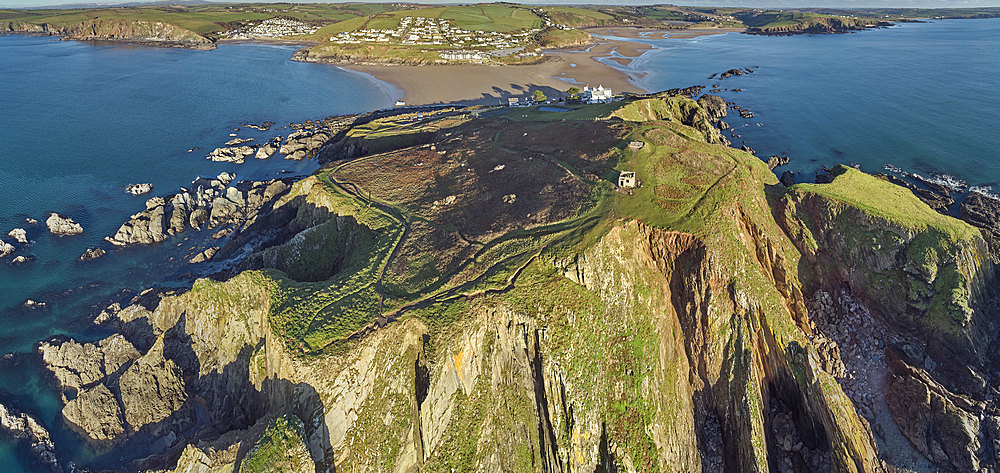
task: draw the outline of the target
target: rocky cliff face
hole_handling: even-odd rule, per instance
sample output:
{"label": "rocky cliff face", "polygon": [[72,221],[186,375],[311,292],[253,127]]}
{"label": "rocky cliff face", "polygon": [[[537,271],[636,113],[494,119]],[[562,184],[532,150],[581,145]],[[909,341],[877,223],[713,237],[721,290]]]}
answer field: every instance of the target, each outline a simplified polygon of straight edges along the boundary
{"label": "rocky cliff face", "polygon": [[209,50],[215,48],[215,44],[210,40],[189,30],[163,22],[144,20],[106,19],[90,19],[79,23],[59,28],[46,24],[39,25],[23,22],[0,22],[0,31],[41,34],[64,35],[67,39],[84,40],[115,41],[159,46]]}
{"label": "rocky cliff face", "polygon": [[[748,34],[769,35],[816,34],[827,34],[844,33],[871,28],[894,26],[892,23],[872,19],[854,18],[820,17],[816,17],[781,26],[751,27],[744,31]],[[738,17],[747,24],[753,24],[752,14],[744,14]]]}
{"label": "rocky cliff face", "polygon": [[[200,279],[188,290],[149,290],[123,309],[112,307],[97,321],[117,334],[87,344],[58,338],[39,345],[45,362],[65,392],[63,417],[91,441],[134,454],[133,470],[246,471],[273,460],[292,469],[390,471],[616,471],[875,472],[917,468],[912,458],[924,458],[947,471],[986,471],[994,467],[1000,424],[993,398],[996,318],[992,309],[993,266],[980,231],[928,208],[907,190],[847,168],[836,169],[829,184],[784,187],[761,160],[711,141],[712,104],[677,97],[635,100],[615,112],[621,120],[537,123],[449,117],[449,125],[422,129],[417,145],[402,137],[395,148],[332,164],[271,198],[268,207],[245,219],[214,257],[232,262],[219,281]],[[635,170],[643,186],[616,190],[596,176],[611,174],[617,162]]]}
{"label": "rocky cliff face", "polygon": [[[982,471],[992,469],[997,461],[991,449],[996,435],[989,412],[993,412],[993,345],[997,331],[997,310],[994,304],[996,279],[987,244],[979,230],[952,219],[928,215],[926,221],[935,223],[925,227],[901,219],[898,213],[887,213],[848,204],[842,192],[817,186],[816,192],[800,191],[789,195],[784,211],[797,215],[790,228],[805,257],[813,263],[817,284],[847,288],[879,314],[898,338],[886,341],[885,355],[888,371],[884,392],[888,409],[901,431],[915,449],[941,467],[963,471]],[[861,178],[860,172],[841,167],[834,170],[846,185],[861,185],[857,192],[883,196],[898,192],[885,183]],[[902,212],[913,196],[894,199]]]}

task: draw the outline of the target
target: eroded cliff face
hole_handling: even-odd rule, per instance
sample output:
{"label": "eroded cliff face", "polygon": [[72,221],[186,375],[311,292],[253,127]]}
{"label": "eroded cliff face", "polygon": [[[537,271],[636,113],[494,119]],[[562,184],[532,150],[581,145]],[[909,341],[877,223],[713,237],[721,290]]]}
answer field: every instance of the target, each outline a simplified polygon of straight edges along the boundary
{"label": "eroded cliff face", "polygon": [[168,23],[146,20],[114,19],[90,19],[79,23],[61,27],[54,27],[48,24],[38,25],[19,21],[13,22],[0,22],[0,31],[23,33],[58,35],[65,35],[67,39],[82,40],[116,41],[168,47],[177,47],[208,50],[216,47],[212,41],[194,32]]}
{"label": "eroded cliff face", "polygon": [[[985,471],[994,468],[996,436],[993,398],[994,372],[993,359],[998,316],[993,302],[996,279],[987,244],[978,230],[951,218],[931,218],[932,225],[916,225],[895,214],[851,204],[834,186],[834,193],[818,186],[787,194],[783,204],[785,226],[809,263],[813,286],[834,290],[846,289],[872,309],[887,325],[890,337],[884,340],[887,381],[882,389],[890,415],[914,448],[938,466],[959,471]],[[862,175],[853,169],[837,168],[838,178],[861,186],[857,191],[876,196],[895,191],[888,184]],[[906,196],[896,202],[903,215],[914,216],[906,208],[912,197]]]}
{"label": "eroded cliff face", "polygon": [[[63,417],[91,441],[108,448],[138,452],[132,470],[251,471],[268,450],[297,469],[306,455],[317,471],[611,471],[875,472],[914,467],[893,453],[914,453],[949,471],[982,471],[992,468],[1000,434],[1000,416],[994,416],[992,346],[997,328],[991,305],[994,276],[985,241],[974,228],[936,213],[907,191],[853,170],[839,167],[831,184],[784,187],[758,158],[711,142],[703,129],[718,118],[690,99],[639,99],[619,109],[625,122],[512,123],[504,120],[460,121],[423,134],[417,144],[401,138],[400,148],[329,166],[269,200],[269,210],[247,215],[215,257],[234,261],[228,271],[195,282],[190,290],[149,290],[124,308],[110,307],[96,322],[118,333],[93,343],[54,339],[40,345],[44,360],[65,392]],[[643,187],[613,190],[597,179],[614,156],[635,168]],[[572,132],[591,141],[549,140]],[[905,440],[893,443],[890,427]]]}

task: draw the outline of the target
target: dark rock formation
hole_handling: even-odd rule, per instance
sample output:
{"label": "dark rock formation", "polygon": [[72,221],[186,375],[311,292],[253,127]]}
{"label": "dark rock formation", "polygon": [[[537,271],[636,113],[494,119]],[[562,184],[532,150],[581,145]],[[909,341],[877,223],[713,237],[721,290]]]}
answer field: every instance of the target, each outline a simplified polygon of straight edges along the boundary
{"label": "dark rock formation", "polygon": [[771,155],[766,162],[769,169],[773,170],[777,167],[787,165],[790,159],[786,156]]}
{"label": "dark rock formation", "polygon": [[791,186],[795,184],[795,174],[790,171],[785,171],[780,177],[780,181],[783,185],[787,186]]}
{"label": "dark rock formation", "polygon": [[95,259],[105,255],[106,251],[101,248],[88,248],[79,258],[81,261]]}
{"label": "dark rock formation", "polygon": [[[725,100],[720,97],[706,94],[701,96],[697,101],[700,106],[704,109],[710,121],[714,123],[718,122],[727,115],[727,105]],[[719,129],[725,129],[729,127],[724,128],[720,125]]]}

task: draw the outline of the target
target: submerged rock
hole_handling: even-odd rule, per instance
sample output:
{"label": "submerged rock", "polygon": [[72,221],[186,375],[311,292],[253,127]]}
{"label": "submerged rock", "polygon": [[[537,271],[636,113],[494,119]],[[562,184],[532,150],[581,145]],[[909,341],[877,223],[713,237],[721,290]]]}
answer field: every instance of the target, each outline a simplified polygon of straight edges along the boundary
{"label": "submerged rock", "polygon": [[83,229],[81,225],[76,223],[72,218],[52,212],[46,221],[46,224],[52,234],[61,235],[74,235],[83,233]]}

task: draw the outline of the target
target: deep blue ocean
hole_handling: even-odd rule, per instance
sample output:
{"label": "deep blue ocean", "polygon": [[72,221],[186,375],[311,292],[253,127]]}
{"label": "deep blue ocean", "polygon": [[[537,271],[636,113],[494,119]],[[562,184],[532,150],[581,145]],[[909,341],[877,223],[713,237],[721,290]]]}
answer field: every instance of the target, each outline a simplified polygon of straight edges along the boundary
{"label": "deep blue ocean", "polygon": [[[278,122],[269,132],[244,129],[234,133],[260,141],[290,131],[280,128],[292,122],[389,107],[400,94],[390,86],[336,67],[288,61],[292,48],[257,44],[225,44],[211,52],[63,41],[16,35],[0,36],[0,239],[12,243],[8,230],[26,228],[33,243],[17,253],[35,255],[35,260],[17,267],[0,260],[0,354],[30,352],[37,341],[59,333],[90,340],[103,336],[86,321],[119,289],[138,291],[154,285],[181,285],[176,276],[188,270],[179,260],[165,261],[185,244],[183,235],[157,246],[115,250],[102,243],[152,195],[169,193],[201,176],[235,171],[238,179],[264,179],[285,171],[306,175],[316,168],[315,163],[249,159],[245,165],[208,162],[204,157],[245,123]],[[646,41],[658,48],[630,64],[629,71],[649,73],[640,84],[651,91],[694,85],[721,85],[723,97],[753,111],[755,117],[744,120],[732,111],[726,119],[742,137],[729,137],[736,147],[745,142],[761,156],[788,154],[792,171],[808,182],[820,166],[856,162],[869,172],[880,172],[887,163],[928,177],[944,175],[978,186],[1000,186],[1000,159],[994,143],[999,131],[996,108],[1000,101],[1000,20],[950,20],[838,35],[767,37],[732,34]],[[0,360],[0,398],[37,415],[52,431],[65,461],[88,462],[95,456],[61,425],[58,395],[32,362],[17,363]],[[49,211],[67,214],[85,227],[84,235],[53,238],[43,226]],[[0,471],[25,472],[27,466],[10,439],[0,438]],[[156,187],[150,195],[137,197],[123,192],[126,184],[150,181]],[[709,81],[709,75],[744,66],[755,68],[754,74]],[[108,248],[108,256],[84,263],[76,260],[90,246]],[[45,309],[27,309],[21,305],[28,298],[46,302]],[[36,227],[24,223],[30,217],[40,221]]]}

